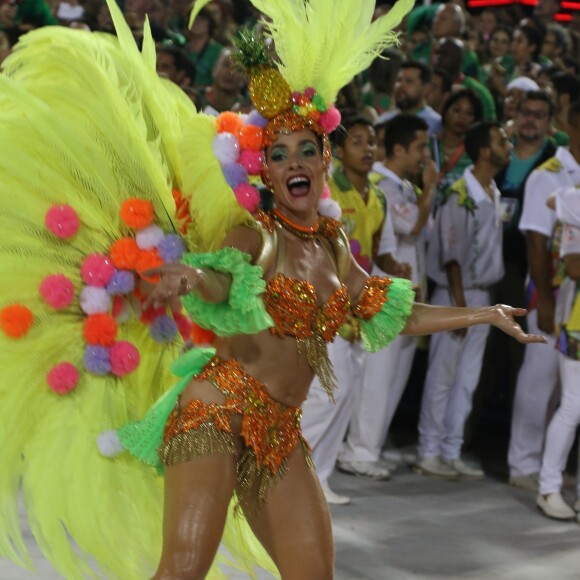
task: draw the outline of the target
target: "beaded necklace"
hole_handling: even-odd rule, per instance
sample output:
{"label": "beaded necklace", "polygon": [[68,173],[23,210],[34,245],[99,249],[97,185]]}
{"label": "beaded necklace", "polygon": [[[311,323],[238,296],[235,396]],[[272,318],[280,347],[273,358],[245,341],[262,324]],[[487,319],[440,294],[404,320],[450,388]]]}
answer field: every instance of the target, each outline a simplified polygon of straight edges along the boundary
{"label": "beaded necklace", "polygon": [[295,223],[277,209],[273,209],[272,214],[274,218],[282,227],[299,237],[306,239],[314,239],[317,237],[319,230],[319,224],[318,220],[311,226],[302,226]]}

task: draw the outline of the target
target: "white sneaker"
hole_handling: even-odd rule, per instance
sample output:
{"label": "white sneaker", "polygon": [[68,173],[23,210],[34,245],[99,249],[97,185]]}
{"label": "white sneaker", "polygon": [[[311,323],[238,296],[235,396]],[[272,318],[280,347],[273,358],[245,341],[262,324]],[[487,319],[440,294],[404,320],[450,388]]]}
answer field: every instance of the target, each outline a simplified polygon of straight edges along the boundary
{"label": "white sneaker", "polygon": [[415,453],[394,448],[390,448],[385,450],[381,454],[381,458],[387,462],[391,462],[397,465],[414,465],[417,461],[417,457]]}
{"label": "white sneaker", "polygon": [[560,493],[552,493],[545,496],[541,494],[537,495],[536,503],[537,507],[548,517],[554,519],[567,521],[576,519],[576,514],[572,508],[566,503]]}
{"label": "white sneaker", "polygon": [[539,490],[539,473],[533,473],[528,475],[516,476],[510,476],[509,480],[509,484],[512,486],[530,491],[537,493]]}
{"label": "white sneaker", "polygon": [[389,479],[391,475],[389,470],[381,465],[377,462],[355,461],[342,461],[338,460],[337,465],[340,470],[351,474],[370,477],[370,478],[378,480],[385,480]]}
{"label": "white sneaker", "polygon": [[322,488],[325,498],[328,504],[337,505],[347,505],[351,503],[351,498],[347,496],[340,495],[336,493],[327,486],[323,484]]}
{"label": "white sneaker", "polygon": [[485,474],[483,470],[479,468],[471,466],[466,463],[460,459],[453,460],[444,462],[458,472],[461,477],[465,479],[485,479]]}
{"label": "white sneaker", "polygon": [[413,469],[415,472],[425,475],[438,477],[450,480],[457,480],[459,477],[459,472],[449,465],[444,462],[438,457],[425,457],[417,459],[419,460],[414,464]]}
{"label": "white sneaker", "polygon": [[397,463],[382,458],[378,460],[377,464],[381,467],[386,469],[391,473],[396,470],[399,466]]}

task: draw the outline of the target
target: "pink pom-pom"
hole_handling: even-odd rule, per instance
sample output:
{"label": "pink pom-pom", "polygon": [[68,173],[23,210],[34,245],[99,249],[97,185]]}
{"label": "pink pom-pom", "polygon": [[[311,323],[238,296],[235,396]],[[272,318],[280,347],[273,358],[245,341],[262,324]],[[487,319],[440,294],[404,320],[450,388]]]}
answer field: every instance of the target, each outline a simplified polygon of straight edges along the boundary
{"label": "pink pom-pom", "polygon": [[42,281],[39,290],[44,301],[53,308],[58,309],[63,309],[68,307],[74,301],[74,285],[72,281],[62,274],[48,275]]}
{"label": "pink pom-pom", "polygon": [[245,168],[249,175],[259,175],[263,167],[263,163],[264,159],[262,151],[243,150],[240,155],[238,162],[241,165]]}
{"label": "pink pom-pom", "polygon": [[46,214],[45,219],[45,224],[48,230],[56,236],[65,239],[70,238],[76,234],[80,226],[80,221],[76,212],[70,205],[53,205]]}
{"label": "pink pom-pom", "polygon": [[84,282],[88,285],[98,287],[104,287],[110,280],[115,272],[115,268],[112,262],[107,256],[99,254],[91,254],[85,258],[81,267],[81,275]]}
{"label": "pink pom-pom", "polygon": [[293,92],[291,95],[291,102],[294,104],[299,104],[300,99],[302,95],[301,96],[300,92]]}
{"label": "pink pom-pom", "polygon": [[240,205],[251,213],[254,213],[258,209],[260,202],[260,195],[257,189],[249,184],[241,184],[234,189],[235,197]]}
{"label": "pink pom-pom", "polygon": [[316,94],[316,90],[312,87],[309,87],[305,89],[304,94],[308,99],[312,100],[313,98]]}
{"label": "pink pom-pom", "polygon": [[140,362],[140,356],[136,347],[130,343],[125,341],[121,341],[113,344],[110,351],[111,372],[116,376],[121,377],[134,371],[138,366]]}
{"label": "pink pom-pom", "polygon": [[330,133],[334,131],[338,126],[341,119],[341,115],[337,108],[332,105],[326,112],[321,115],[318,122],[323,129],[326,133]]}
{"label": "pink pom-pom", "polygon": [[326,182],[324,186],[322,192],[321,199],[327,199],[331,197],[331,192],[328,184]]}
{"label": "pink pom-pom", "polygon": [[55,392],[61,395],[66,394],[77,386],[80,377],[79,372],[75,366],[68,362],[63,362],[53,367],[48,373],[46,378],[48,386]]}

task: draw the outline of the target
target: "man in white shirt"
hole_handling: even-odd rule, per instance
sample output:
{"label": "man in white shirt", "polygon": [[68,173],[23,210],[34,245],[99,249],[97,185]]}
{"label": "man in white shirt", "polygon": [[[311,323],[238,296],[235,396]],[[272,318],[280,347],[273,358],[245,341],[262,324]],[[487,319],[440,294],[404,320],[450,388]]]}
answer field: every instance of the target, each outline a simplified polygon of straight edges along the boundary
{"label": "man in white shirt", "polygon": [[[555,155],[533,172],[526,183],[520,229],[526,236],[530,277],[527,290],[528,302],[528,331],[548,337],[553,340],[556,293],[563,278],[563,273],[559,258],[561,231],[555,212],[545,204],[549,196],[561,189],[580,185],[580,102],[570,108],[568,132],[570,136],[569,147],[559,147]],[[510,471],[510,484],[537,492],[541,458],[548,418],[550,400],[558,383],[558,355],[554,348],[527,345],[523,364],[519,372],[514,399],[508,460]]]}
{"label": "man in white shirt", "polygon": [[[438,211],[431,236],[427,264],[427,273],[437,283],[432,299],[432,304],[477,307],[490,306],[489,287],[503,277],[502,241],[503,225],[499,191],[492,177],[509,163],[512,146],[503,128],[496,122],[483,122],[472,126],[465,135],[466,151],[475,163],[465,171],[464,176],[449,189],[444,203]],[[478,382],[489,326],[480,326],[460,331],[439,333],[431,338],[429,361],[420,413],[418,459],[414,469],[419,473],[451,479],[484,477],[483,471],[467,465],[461,458],[464,426],[472,407],[472,397]]]}
{"label": "man in white shirt", "polygon": [[[412,115],[400,114],[385,124],[385,144],[386,158],[383,163],[373,166],[377,173],[374,181],[386,197],[396,236],[396,247],[395,256],[398,262],[409,265],[409,275],[420,298],[424,284],[424,242],[422,232],[430,214],[437,181],[437,169],[430,157],[429,148],[428,125],[423,119]],[[380,454],[387,432],[408,380],[416,347],[416,337],[399,335],[386,349],[366,356],[362,383],[355,393],[355,403],[347,438],[339,457],[338,467],[343,471],[359,475],[374,477],[380,472]],[[419,173],[424,163],[423,181],[426,186],[423,193],[405,177]],[[392,248],[385,246],[379,248],[379,255],[387,254]]]}

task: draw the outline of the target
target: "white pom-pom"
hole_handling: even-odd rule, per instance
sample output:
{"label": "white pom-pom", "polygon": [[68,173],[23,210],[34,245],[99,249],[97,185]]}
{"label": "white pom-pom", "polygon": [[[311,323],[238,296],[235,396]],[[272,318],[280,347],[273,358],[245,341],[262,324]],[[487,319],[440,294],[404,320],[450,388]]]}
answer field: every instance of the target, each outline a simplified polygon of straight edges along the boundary
{"label": "white pom-pom", "polygon": [[137,246],[141,249],[145,250],[155,248],[160,243],[164,236],[164,232],[159,226],[155,225],[151,225],[142,229],[137,232],[136,236],[136,240]]}
{"label": "white pom-pom", "polygon": [[106,289],[92,286],[86,286],[81,292],[79,300],[81,309],[88,315],[103,313],[108,313],[111,307],[111,296],[107,293]]}
{"label": "white pom-pom", "polygon": [[214,153],[221,165],[225,165],[237,162],[240,150],[240,145],[238,139],[231,133],[225,132],[219,134],[213,139],[212,146]]}
{"label": "white pom-pom", "polygon": [[125,450],[118,437],[116,431],[112,430],[108,430],[99,434],[97,438],[97,445],[100,453],[104,456],[109,457],[113,457],[119,454]]}
{"label": "white pom-pom", "polygon": [[340,206],[336,201],[330,198],[329,198],[319,200],[318,211],[321,215],[337,220],[340,220],[342,213]]}

